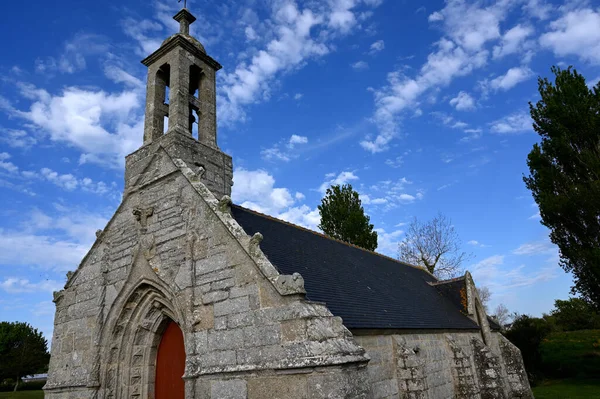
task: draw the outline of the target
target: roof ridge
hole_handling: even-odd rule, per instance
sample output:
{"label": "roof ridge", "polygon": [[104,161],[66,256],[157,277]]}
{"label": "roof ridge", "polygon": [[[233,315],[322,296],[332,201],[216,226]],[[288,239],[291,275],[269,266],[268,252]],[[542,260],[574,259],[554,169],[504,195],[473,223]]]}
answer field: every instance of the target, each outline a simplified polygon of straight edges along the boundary
{"label": "roof ridge", "polygon": [[466,279],[464,275],[455,278],[444,280],[432,282],[429,282],[430,285],[438,285],[455,282],[458,281]]}
{"label": "roof ridge", "polygon": [[292,223],[245,207],[235,204],[230,205],[234,206],[252,213],[259,216],[302,230],[313,234],[342,244],[351,247],[358,249],[363,251],[386,259],[391,260],[401,265],[412,267],[425,272],[435,278],[435,276],[429,272],[426,268],[423,267],[402,262],[397,259],[363,248],[354,244],[350,243],[331,237],[319,232]]}

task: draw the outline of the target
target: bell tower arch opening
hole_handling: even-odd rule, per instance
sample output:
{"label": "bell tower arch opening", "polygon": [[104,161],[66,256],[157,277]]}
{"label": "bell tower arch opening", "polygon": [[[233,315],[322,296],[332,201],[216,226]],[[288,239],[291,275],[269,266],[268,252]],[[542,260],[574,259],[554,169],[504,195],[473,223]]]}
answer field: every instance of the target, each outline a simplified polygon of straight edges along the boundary
{"label": "bell tower arch opening", "polygon": [[189,74],[190,78],[189,83],[189,93],[190,99],[189,103],[190,123],[190,130],[193,136],[196,140],[200,140],[200,131],[199,127],[201,122],[201,101],[200,97],[201,87],[201,82],[203,78],[203,73],[200,67],[194,64],[190,66]]}

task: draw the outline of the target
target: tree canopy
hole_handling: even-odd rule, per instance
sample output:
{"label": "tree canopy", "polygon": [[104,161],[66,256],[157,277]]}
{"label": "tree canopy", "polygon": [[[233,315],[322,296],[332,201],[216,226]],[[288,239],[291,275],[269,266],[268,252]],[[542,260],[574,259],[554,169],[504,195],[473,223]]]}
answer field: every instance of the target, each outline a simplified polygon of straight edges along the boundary
{"label": "tree canopy", "polygon": [[542,224],[550,229],[550,239],[560,248],[560,264],[565,271],[573,273],[575,284],[572,291],[577,292],[600,308],[600,82],[591,90],[586,84],[584,77],[571,68],[564,70],[553,66],[552,71],[555,75],[554,84],[546,78],[538,80],[540,99],[535,105],[530,103],[530,111],[535,131],[541,136],[541,142],[533,147],[526,160],[531,174],[523,178],[539,207]]}
{"label": "tree canopy", "polygon": [[554,317],[556,326],[563,331],[572,331],[590,329],[600,329],[600,314],[587,302],[580,298],[571,298],[567,300],[555,300],[555,309],[551,311],[551,316]]}
{"label": "tree canopy", "polygon": [[461,241],[450,219],[439,212],[436,217],[426,222],[422,222],[415,218],[410,224],[403,240],[399,245],[399,260],[415,265],[426,267],[429,272],[440,278],[452,278],[463,273],[462,263],[468,259],[470,255],[461,250]]}
{"label": "tree canopy", "polygon": [[21,377],[32,374],[46,371],[48,366],[49,358],[47,343],[41,332],[31,326],[27,323],[19,322],[0,322],[0,381],[9,378],[14,379],[17,383]]}
{"label": "tree canopy", "polygon": [[321,205],[318,205],[321,221],[318,227],[327,235],[333,238],[341,240],[369,250],[375,250],[377,247],[377,232],[373,231],[374,226],[370,222],[370,218],[365,213],[358,194],[349,183],[343,186],[335,185],[327,189],[325,197],[321,201]]}

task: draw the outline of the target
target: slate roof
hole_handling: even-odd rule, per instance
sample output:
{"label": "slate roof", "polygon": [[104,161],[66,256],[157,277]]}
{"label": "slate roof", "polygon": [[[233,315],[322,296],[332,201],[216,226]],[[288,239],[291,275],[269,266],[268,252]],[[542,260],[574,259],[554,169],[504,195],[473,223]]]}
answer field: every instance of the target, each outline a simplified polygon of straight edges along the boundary
{"label": "slate roof", "polygon": [[303,276],[308,299],[325,303],[333,314],[341,317],[348,328],[355,329],[479,329],[476,323],[461,313],[458,307],[435,287],[429,284],[437,280],[424,270],[375,253],[327,237],[323,235],[238,206],[234,204],[231,209],[232,215],[249,236],[259,231],[264,238],[259,246],[273,265],[283,274],[299,273]]}
{"label": "slate roof", "polygon": [[454,279],[436,283],[435,286],[437,290],[441,293],[459,309],[463,312],[467,312],[466,306],[466,302],[461,295],[462,290],[466,296],[466,283],[464,277]]}

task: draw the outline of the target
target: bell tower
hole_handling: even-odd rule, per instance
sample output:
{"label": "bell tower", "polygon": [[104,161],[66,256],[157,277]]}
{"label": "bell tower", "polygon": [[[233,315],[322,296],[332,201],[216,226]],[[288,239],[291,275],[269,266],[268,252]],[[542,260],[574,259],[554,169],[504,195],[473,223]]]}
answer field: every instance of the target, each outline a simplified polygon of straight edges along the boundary
{"label": "bell tower", "polygon": [[[130,188],[143,168],[144,160],[155,152],[159,146],[163,148],[173,157],[182,159],[192,168],[203,168],[202,181],[219,198],[223,195],[231,195],[232,167],[231,157],[220,150],[217,143],[216,96],[216,72],[223,67],[206,53],[204,46],[189,33],[190,26],[197,20],[185,7],[173,17],[180,25],[179,32],[167,38],[157,50],[141,62],[148,68],[143,147],[126,157],[126,189]],[[194,123],[198,126],[198,138],[193,137]]]}

